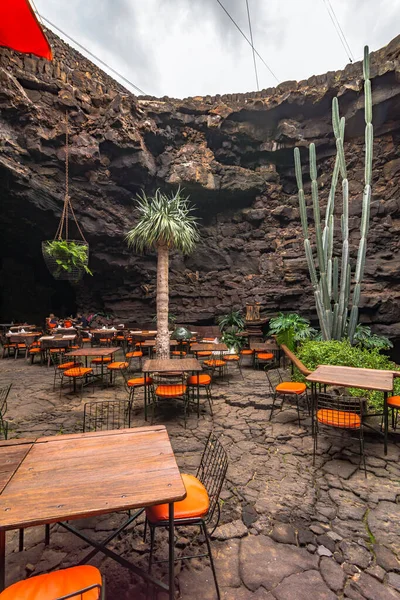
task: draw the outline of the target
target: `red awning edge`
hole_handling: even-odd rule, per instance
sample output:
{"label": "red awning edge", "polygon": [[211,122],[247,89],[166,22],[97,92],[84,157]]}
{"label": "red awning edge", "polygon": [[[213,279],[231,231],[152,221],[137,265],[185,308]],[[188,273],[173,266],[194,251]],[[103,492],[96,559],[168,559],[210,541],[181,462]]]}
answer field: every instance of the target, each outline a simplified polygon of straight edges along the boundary
{"label": "red awning edge", "polygon": [[23,53],[30,53],[40,57],[52,60],[53,57],[51,48],[40,23],[37,18],[33,10],[29,0],[0,0],[0,46],[4,46]]}

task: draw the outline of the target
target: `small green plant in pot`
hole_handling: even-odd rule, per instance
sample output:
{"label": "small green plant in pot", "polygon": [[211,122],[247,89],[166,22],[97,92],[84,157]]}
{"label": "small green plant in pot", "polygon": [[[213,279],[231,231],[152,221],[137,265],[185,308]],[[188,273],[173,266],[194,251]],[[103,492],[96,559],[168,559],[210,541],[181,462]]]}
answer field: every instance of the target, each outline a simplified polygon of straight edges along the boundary
{"label": "small green plant in pot", "polygon": [[233,349],[235,352],[239,352],[240,350],[243,346],[243,337],[241,336],[236,332],[228,331],[224,331],[221,337],[221,341],[227,345],[229,349]]}
{"label": "small green plant in pot", "polygon": [[44,256],[49,270],[53,273],[54,277],[62,279],[79,279],[84,272],[93,275],[88,266],[88,248],[87,244],[74,241],[70,241],[59,239],[51,241],[44,242]]}
{"label": "small green plant in pot", "polygon": [[295,313],[291,313],[287,314],[279,313],[277,317],[271,318],[269,324],[269,335],[275,335],[278,343],[281,344],[285,344],[293,352],[298,342],[316,337],[317,332],[314,328],[310,326],[310,322],[306,319]]}
{"label": "small green plant in pot", "polygon": [[233,311],[228,313],[217,318],[217,322],[222,332],[227,331],[242,331],[245,327],[245,321],[241,311]]}

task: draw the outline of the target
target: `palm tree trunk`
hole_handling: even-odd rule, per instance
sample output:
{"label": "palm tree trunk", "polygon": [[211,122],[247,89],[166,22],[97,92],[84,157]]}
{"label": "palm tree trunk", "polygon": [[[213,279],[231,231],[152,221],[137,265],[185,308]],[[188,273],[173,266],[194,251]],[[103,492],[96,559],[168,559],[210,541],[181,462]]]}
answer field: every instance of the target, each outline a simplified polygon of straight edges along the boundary
{"label": "palm tree trunk", "polygon": [[169,283],[168,279],[169,269],[169,251],[167,246],[163,244],[159,244],[157,249],[158,251],[157,276],[157,328],[156,355],[157,359],[165,359],[169,358],[169,352],[170,348],[169,341],[168,315],[169,301]]}

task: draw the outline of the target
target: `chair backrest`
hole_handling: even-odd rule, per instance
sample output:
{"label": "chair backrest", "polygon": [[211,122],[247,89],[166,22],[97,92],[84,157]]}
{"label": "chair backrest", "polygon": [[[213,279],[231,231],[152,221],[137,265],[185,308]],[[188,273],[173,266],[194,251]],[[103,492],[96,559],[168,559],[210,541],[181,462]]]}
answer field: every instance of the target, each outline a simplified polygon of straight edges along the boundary
{"label": "chair backrest", "polygon": [[[361,397],[356,397],[352,396],[331,394],[323,392],[316,393],[315,414],[322,410],[327,411],[326,415],[329,419],[324,419],[323,422],[328,421],[329,426],[344,428],[347,426],[350,428],[354,428],[354,419],[351,418],[350,414],[356,414],[362,419],[366,406],[366,399]],[[343,413],[349,413],[348,417]]]}
{"label": "chair backrest", "polygon": [[228,460],[227,455],[222,445],[219,440],[212,431],[208,437],[196,476],[203,484],[207,490],[210,502],[210,506],[207,518],[208,522],[212,519],[215,510],[218,503],[219,497],[225,478],[228,466]]}
{"label": "chair backrest", "polygon": [[0,418],[4,418],[7,408],[7,400],[10,390],[12,386],[12,383],[8,385],[1,388],[0,389]]}
{"label": "chair backrest", "polygon": [[131,427],[131,414],[132,406],[128,399],[123,400],[95,401],[85,403],[84,408],[84,413],[83,432],[92,431],[103,431],[117,429],[127,428]]}
{"label": "chair backrest", "polygon": [[274,393],[275,389],[278,384],[282,383],[282,377],[279,369],[277,369],[271,370],[267,364],[265,368],[264,366],[264,371],[266,375],[269,386],[270,393]]}

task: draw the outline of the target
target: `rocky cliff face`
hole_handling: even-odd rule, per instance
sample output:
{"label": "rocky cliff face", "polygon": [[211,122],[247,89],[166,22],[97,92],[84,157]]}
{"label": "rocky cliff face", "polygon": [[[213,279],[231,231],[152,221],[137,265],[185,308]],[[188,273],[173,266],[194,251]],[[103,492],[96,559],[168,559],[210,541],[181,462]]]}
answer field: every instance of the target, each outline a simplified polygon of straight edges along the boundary
{"label": "rocky cliff face", "polygon": [[[232,308],[240,308],[250,301],[260,301],[265,311],[294,310],[316,319],[302,242],[293,161],[293,146],[300,146],[306,158],[309,142],[316,142],[322,200],[326,201],[335,152],[330,113],[332,96],[339,95],[341,111],[347,120],[345,149],[350,177],[350,232],[352,261],[356,258],[361,211],[364,129],[361,63],[300,82],[284,82],[276,88],[250,94],[190,98],[182,100],[135,97],[50,33],[55,58],[53,64],[0,49],[0,174],[2,266],[2,318],[40,317],[50,310],[103,309],[141,323],[155,312],[155,255],[137,256],[128,251],[122,237],[135,221],[135,195],[139,190],[183,186],[194,204],[201,219],[202,241],[191,258],[171,257],[171,309],[183,322],[206,321]],[[371,71],[375,136],[373,194],[365,279],[361,303],[362,320],[376,325],[375,330],[395,336],[400,335],[399,231],[400,223],[400,36],[372,56]],[[40,241],[53,238],[62,205],[64,189],[64,114],[68,109],[71,141],[70,162],[70,194],[91,249],[90,265],[95,274],[75,286],[55,282],[46,271],[40,252]]]}

